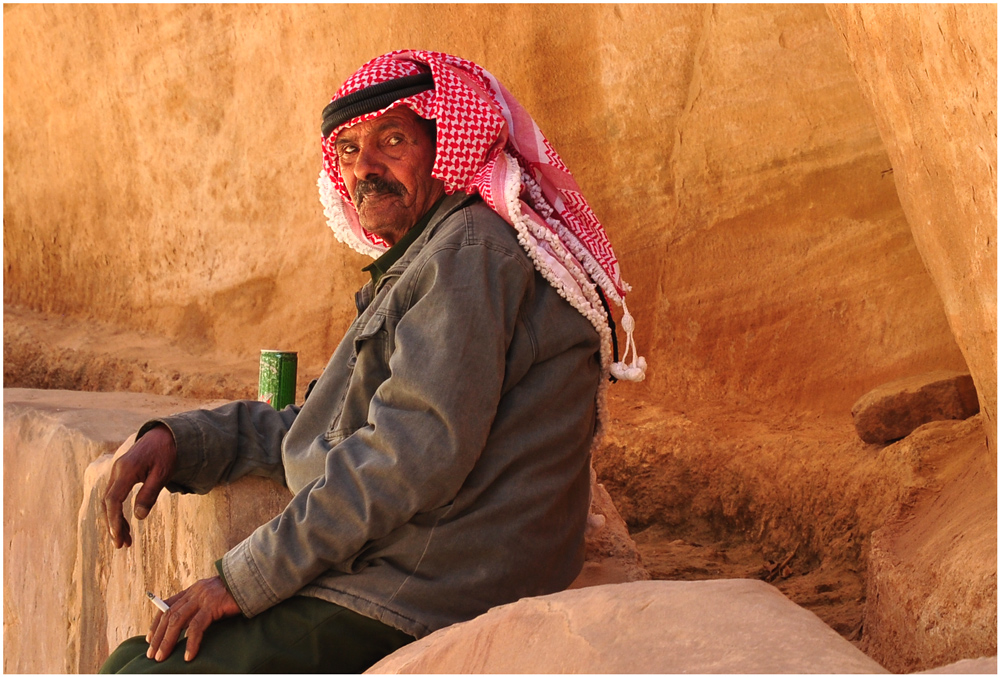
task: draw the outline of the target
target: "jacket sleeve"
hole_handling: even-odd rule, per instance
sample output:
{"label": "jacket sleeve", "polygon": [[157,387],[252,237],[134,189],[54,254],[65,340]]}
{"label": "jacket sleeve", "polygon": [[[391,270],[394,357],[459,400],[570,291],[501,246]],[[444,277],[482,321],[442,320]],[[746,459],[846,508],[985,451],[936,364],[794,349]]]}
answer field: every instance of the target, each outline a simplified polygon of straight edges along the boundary
{"label": "jacket sleeve", "polygon": [[229,483],[245,475],[260,475],[285,484],[281,455],[281,442],[299,410],[297,406],[289,406],[279,412],[264,402],[250,401],[236,401],[212,410],[197,410],[149,421],[140,428],[137,439],[158,424],[164,424],[172,432],[177,448],[178,466],[167,487],[170,491],[205,494],[217,485]]}
{"label": "jacket sleeve", "polygon": [[[437,250],[407,276],[410,287],[393,290],[412,295],[406,311],[395,326],[395,348],[389,360],[390,376],[378,387],[371,402],[367,424],[326,452],[324,474],[298,492],[280,515],[258,529],[223,558],[224,574],[243,613],[251,617],[297,592],[329,568],[351,559],[370,541],[382,538],[420,513],[444,507],[453,500],[484,449],[504,384],[506,357],[523,297],[535,278],[529,261],[500,248],[483,243]],[[313,444],[328,444],[321,435]]]}

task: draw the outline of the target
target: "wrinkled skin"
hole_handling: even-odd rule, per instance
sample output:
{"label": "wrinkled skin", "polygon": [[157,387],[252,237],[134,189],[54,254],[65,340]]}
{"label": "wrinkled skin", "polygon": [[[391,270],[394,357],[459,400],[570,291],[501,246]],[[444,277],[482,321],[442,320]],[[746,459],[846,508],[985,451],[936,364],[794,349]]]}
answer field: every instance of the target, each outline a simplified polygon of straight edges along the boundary
{"label": "wrinkled skin", "polygon": [[135,498],[133,513],[138,519],[144,519],[155,503],[161,491],[175,471],[177,451],[172,434],[165,426],[157,426],[145,434],[124,454],[114,461],[103,501],[108,528],[116,548],[132,546],[130,527],[123,513],[123,504],[135,484],[142,484]]}
{"label": "wrinkled skin", "polygon": [[436,156],[435,139],[427,122],[403,105],[372,120],[359,123],[340,132],[335,141],[335,149],[343,179],[357,211],[361,225],[367,230],[380,236],[391,245],[397,241],[445,194],[443,182],[430,176]]}
{"label": "wrinkled skin", "polygon": [[149,646],[147,657],[162,663],[172,652],[185,629],[187,641],[184,660],[190,661],[197,655],[205,630],[215,621],[238,614],[242,611],[219,577],[214,577],[200,580],[185,590],[164,601],[171,607],[167,612],[158,612],[146,636]]}

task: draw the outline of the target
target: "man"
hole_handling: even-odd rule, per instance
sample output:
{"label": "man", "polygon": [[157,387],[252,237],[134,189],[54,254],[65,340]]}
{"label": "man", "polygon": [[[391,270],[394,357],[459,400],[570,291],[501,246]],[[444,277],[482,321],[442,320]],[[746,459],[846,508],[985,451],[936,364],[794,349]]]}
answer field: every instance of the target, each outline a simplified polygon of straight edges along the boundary
{"label": "man", "polygon": [[[149,422],[140,429],[137,442],[113,467],[105,502],[111,536],[118,547],[132,543],[121,505],[137,482],[136,517],[145,517],[161,489],[201,492],[249,473],[274,477],[295,493],[287,508],[217,562],[218,573],[167,599],[170,610],[157,616],[147,636],[126,641],[109,658],[103,671],[361,671],[407,642],[517,599],[564,590],[580,572],[588,507],[590,448],[600,425],[607,375],[640,380],[646,367],[641,357],[611,365],[612,337],[604,294],[619,303],[627,290],[604,232],[562,162],[527,114],[491,75],[471,62],[434,52],[402,51],[373,59],[344,83],[324,113],[320,197],[337,238],[378,259],[366,268],[373,278],[356,296],[358,315],[302,406],[276,411],[261,402],[242,402]],[[626,308],[627,352],[634,346]]]}

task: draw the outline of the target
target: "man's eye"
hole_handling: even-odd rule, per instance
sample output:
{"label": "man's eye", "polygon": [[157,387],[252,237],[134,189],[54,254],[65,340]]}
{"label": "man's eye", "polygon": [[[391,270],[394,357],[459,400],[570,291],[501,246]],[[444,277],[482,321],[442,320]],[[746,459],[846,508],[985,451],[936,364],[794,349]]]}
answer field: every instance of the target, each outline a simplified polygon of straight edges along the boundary
{"label": "man's eye", "polygon": [[387,141],[388,145],[393,146],[399,145],[403,141],[401,137],[397,136],[392,136]]}
{"label": "man's eye", "polygon": [[352,145],[343,145],[338,147],[338,154],[342,157],[352,155],[357,152],[357,147]]}

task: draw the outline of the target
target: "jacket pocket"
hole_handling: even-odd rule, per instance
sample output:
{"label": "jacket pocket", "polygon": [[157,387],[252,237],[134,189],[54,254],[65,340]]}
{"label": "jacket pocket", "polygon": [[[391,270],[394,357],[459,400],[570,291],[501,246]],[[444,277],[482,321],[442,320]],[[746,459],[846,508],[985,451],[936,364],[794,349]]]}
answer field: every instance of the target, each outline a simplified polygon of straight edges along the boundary
{"label": "jacket pocket", "polygon": [[385,315],[381,313],[375,313],[356,334],[353,340],[353,352],[348,361],[348,366],[354,368],[362,354],[369,353],[385,362],[387,367],[388,358],[386,354],[386,347],[387,331],[385,326],[386,320]]}
{"label": "jacket pocket", "polygon": [[369,407],[377,389],[390,375],[389,367],[390,341],[385,314],[376,312],[370,317],[362,321],[353,338],[352,350],[346,365],[349,371],[343,398],[324,437],[332,445],[338,444],[367,423]]}

